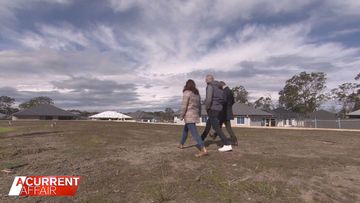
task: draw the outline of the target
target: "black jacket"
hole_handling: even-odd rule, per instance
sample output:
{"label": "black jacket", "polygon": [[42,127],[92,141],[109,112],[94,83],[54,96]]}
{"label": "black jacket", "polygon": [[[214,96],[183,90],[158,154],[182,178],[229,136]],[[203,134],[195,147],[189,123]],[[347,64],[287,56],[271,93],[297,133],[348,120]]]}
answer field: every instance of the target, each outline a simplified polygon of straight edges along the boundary
{"label": "black jacket", "polygon": [[226,102],[223,106],[223,120],[230,120],[234,119],[234,117],[232,107],[235,102],[234,95],[230,88],[226,86],[223,90],[224,91],[224,95]]}

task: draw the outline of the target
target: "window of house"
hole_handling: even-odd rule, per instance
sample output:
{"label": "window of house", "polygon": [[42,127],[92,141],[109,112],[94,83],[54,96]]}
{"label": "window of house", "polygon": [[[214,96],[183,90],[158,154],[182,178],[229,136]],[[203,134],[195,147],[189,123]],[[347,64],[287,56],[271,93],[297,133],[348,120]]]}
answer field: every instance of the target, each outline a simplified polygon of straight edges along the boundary
{"label": "window of house", "polygon": [[237,117],[237,124],[245,124],[245,118],[243,117]]}

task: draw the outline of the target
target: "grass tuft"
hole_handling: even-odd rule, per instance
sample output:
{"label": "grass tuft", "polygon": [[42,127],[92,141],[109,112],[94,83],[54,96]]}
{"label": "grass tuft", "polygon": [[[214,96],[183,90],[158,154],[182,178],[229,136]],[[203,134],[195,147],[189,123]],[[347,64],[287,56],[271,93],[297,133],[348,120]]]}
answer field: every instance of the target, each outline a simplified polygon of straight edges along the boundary
{"label": "grass tuft", "polygon": [[15,129],[14,128],[4,127],[0,127],[0,133],[4,133],[14,131]]}

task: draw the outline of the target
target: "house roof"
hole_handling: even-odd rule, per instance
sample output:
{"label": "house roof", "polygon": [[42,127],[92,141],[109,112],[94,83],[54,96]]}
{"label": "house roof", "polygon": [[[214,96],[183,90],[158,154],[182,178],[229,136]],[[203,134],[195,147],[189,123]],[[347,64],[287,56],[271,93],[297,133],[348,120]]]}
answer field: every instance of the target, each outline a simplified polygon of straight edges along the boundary
{"label": "house roof", "polygon": [[326,120],[336,120],[337,118],[337,114],[329,112],[330,111],[323,110],[320,110],[313,112],[308,115],[307,117],[311,119]]}
{"label": "house roof", "polygon": [[264,116],[272,116],[272,114],[259,109],[257,109],[246,104],[242,103],[235,103],[232,108],[233,108],[233,114],[236,115],[243,115]]}
{"label": "house roof", "polygon": [[[233,114],[236,116],[247,116],[245,115],[254,116],[272,116],[272,114],[259,109],[257,109],[246,104],[240,103],[236,103],[232,106],[233,110]],[[207,115],[207,113],[204,105],[202,105],[201,114],[203,115]]]}
{"label": "house roof", "polygon": [[149,113],[141,111],[137,111],[137,112],[128,113],[128,115],[135,119],[155,119],[155,116]]}
{"label": "house roof", "polygon": [[129,116],[121,113],[119,113],[115,111],[106,111],[90,116],[90,118],[108,119],[106,118],[111,119],[120,119],[133,118]]}
{"label": "house roof", "polygon": [[46,104],[42,104],[35,107],[30,108],[26,109],[23,110],[13,114],[15,116],[60,116],[75,117],[75,115],[69,112],[59,108],[52,105]]}
{"label": "house roof", "polygon": [[296,118],[300,117],[300,114],[294,112],[290,110],[285,109],[285,108],[280,107],[278,108],[277,108],[273,110],[266,110],[266,112],[270,113],[275,117],[281,119],[285,119]]}
{"label": "house roof", "polygon": [[360,116],[360,109],[355,111],[354,111],[347,114],[347,115],[352,116]]}

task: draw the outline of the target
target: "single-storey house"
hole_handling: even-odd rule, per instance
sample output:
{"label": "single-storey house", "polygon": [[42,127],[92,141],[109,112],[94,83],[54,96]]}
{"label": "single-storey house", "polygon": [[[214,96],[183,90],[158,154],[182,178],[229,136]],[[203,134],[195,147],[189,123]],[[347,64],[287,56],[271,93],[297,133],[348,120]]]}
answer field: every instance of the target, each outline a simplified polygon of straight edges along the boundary
{"label": "single-storey house", "polygon": [[[232,108],[233,108],[234,119],[231,122],[232,125],[237,126],[271,126],[272,114],[269,113],[242,103],[235,103]],[[203,104],[201,114],[200,125],[205,125],[208,118],[208,116],[204,106]],[[178,115],[174,117],[174,122],[177,123],[183,123],[183,121],[180,121]]]}
{"label": "single-storey house", "polygon": [[127,115],[114,111],[106,111],[90,116],[89,118],[93,120],[114,120],[129,121],[133,121],[135,120],[131,117]]}
{"label": "single-storey house", "polygon": [[347,116],[351,119],[360,119],[360,109],[358,110],[357,110],[353,112],[347,114]]}
{"label": "single-storey house", "polygon": [[6,115],[1,113],[0,114],[0,119],[5,119],[6,117]]}
{"label": "single-storey house", "polygon": [[233,108],[234,120],[230,121],[233,123],[231,123],[232,125],[243,126],[271,126],[272,120],[273,115],[272,114],[262,110],[258,109],[255,108],[247,104],[241,103],[235,103],[232,108]]}
{"label": "single-storey house", "polygon": [[[205,107],[205,105],[200,106],[202,107],[201,112],[200,123],[196,125],[205,125],[207,121],[208,117]],[[184,124],[184,121],[180,119],[181,110],[180,110],[176,112],[175,111],[174,118],[174,123],[180,124]]]}
{"label": "single-storey house", "polygon": [[71,120],[76,118],[76,115],[72,114],[72,113],[54,106],[49,104],[42,104],[35,107],[29,108],[12,114],[12,120]]}
{"label": "single-storey house", "polygon": [[316,120],[336,120],[338,119],[338,115],[335,113],[330,112],[325,110],[319,110],[315,111],[311,113],[306,116],[307,119]]}
{"label": "single-storey house", "polygon": [[157,122],[158,120],[155,116],[150,113],[141,111],[135,111],[137,112],[127,113],[127,114],[137,121],[139,122],[152,123]]}
{"label": "single-storey house", "polygon": [[288,110],[282,107],[280,107],[273,110],[266,110],[267,112],[272,114],[273,116],[273,121],[275,121],[272,126],[283,127],[299,127],[304,125],[303,120],[301,115],[290,110]]}
{"label": "single-storey house", "polygon": [[179,110],[175,112],[174,115],[174,120],[173,121],[174,123],[183,124],[183,123],[180,119],[181,110]]}
{"label": "single-storey house", "polygon": [[325,110],[319,110],[315,111],[306,115],[305,118],[304,123],[304,127],[315,128],[339,128],[338,115],[335,113],[330,112]]}

